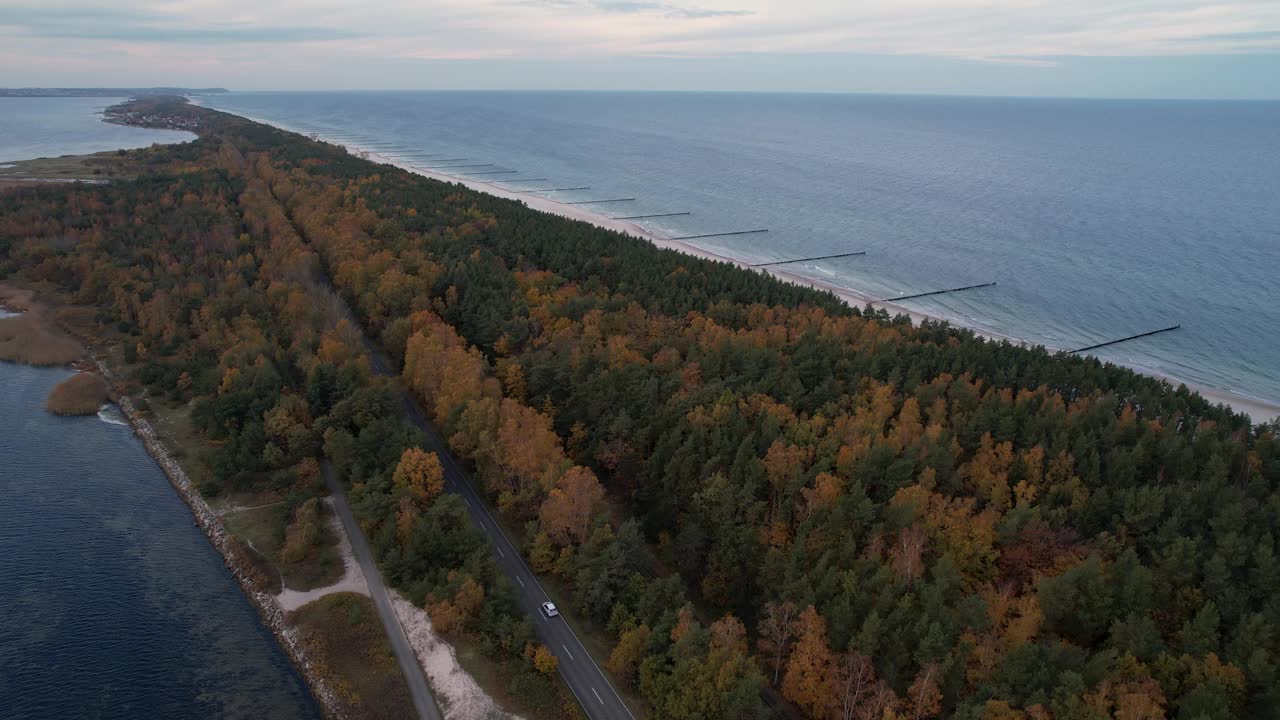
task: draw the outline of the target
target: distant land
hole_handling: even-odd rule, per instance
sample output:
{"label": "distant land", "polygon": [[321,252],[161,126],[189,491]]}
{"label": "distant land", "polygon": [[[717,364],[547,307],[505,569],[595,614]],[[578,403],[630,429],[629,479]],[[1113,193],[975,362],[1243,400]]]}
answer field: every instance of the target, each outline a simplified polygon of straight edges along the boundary
{"label": "distant land", "polygon": [[154,87],[152,88],[0,88],[0,97],[112,97],[154,95],[195,95],[228,93],[226,88],[190,88]]}

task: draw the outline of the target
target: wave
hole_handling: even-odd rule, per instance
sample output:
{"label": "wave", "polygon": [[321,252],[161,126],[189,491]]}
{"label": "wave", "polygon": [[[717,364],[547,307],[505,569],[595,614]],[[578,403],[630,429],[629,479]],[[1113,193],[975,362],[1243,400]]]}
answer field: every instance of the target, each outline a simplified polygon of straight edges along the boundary
{"label": "wave", "polygon": [[118,408],[114,404],[108,403],[102,406],[97,412],[97,416],[99,420],[105,423],[114,425],[129,426],[128,422]]}

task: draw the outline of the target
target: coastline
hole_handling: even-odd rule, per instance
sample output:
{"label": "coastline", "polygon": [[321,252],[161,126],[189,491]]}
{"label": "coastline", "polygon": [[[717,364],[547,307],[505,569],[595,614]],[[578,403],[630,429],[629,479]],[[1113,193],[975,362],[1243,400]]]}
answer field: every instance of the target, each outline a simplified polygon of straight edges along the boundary
{"label": "coastline", "polygon": [[[326,720],[346,720],[335,690],[309,659],[299,634],[288,622],[287,613],[275,596],[256,587],[251,564],[236,541],[226,529],[147,421],[134,406],[131,399],[115,390],[114,376],[106,365],[85,348],[83,359],[70,364],[84,371],[96,373],[105,381],[110,402],[118,408],[135,435],[190,511],[195,524],[220,556],[246,598],[257,612],[263,624],[273,635],[303,679]],[[10,317],[20,314],[35,305],[34,292],[0,283],[0,317]],[[51,317],[41,317],[40,321],[74,337],[67,329]]]}
{"label": "coastline", "polygon": [[[969,328],[955,319],[927,313],[876,297],[862,291],[775,267],[763,268],[753,267],[744,261],[656,233],[634,222],[616,219],[539,194],[509,189],[497,183],[419,168],[357,143],[346,144],[320,140],[346,149],[379,164],[387,164],[417,175],[464,186],[471,190],[521,202],[531,209],[587,223],[647,241],[661,248],[673,250],[703,259],[729,263],[743,269],[767,273],[784,282],[830,292],[854,308],[869,307],[908,317],[914,326],[926,321],[942,321],[967,330],[985,339],[1030,348],[1035,343],[986,329]],[[1124,365],[1133,371],[1165,382],[1174,388],[1184,385],[1214,404],[1226,405],[1236,412],[1247,414],[1255,425],[1280,418],[1280,403],[1236,392],[1187,381],[1145,368]],[[309,133],[285,124],[242,114],[247,119],[308,137]],[[1047,348],[1053,352],[1063,348]]]}
{"label": "coastline", "polygon": [[[173,488],[188,507],[196,524],[222,558],[244,595],[257,611],[265,627],[269,629],[291,660],[311,692],[324,717],[330,720],[346,720],[335,690],[310,661],[298,631],[287,622],[287,613],[274,595],[256,587],[251,569],[252,563],[243,555],[243,551],[161,441],[146,419],[142,417],[128,396],[118,394],[112,391],[112,399],[148,453],[162,470]],[[114,387],[113,377],[104,363],[95,358],[90,360],[110,386]]]}

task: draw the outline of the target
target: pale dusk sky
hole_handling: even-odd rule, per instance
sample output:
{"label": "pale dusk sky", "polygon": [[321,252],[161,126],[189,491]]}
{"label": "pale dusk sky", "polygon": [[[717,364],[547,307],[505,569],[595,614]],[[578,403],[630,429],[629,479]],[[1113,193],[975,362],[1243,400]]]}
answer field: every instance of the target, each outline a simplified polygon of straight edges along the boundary
{"label": "pale dusk sky", "polygon": [[102,4],[0,0],[0,86],[222,86],[238,90],[401,89],[567,89],[819,91],[1071,96],[1280,98],[1280,0],[644,0],[293,0],[188,0]]}

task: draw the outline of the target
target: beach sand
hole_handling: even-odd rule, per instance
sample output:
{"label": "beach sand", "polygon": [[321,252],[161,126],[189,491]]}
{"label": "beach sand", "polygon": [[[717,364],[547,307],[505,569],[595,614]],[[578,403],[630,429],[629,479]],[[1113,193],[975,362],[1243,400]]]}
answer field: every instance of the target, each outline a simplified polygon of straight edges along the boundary
{"label": "beach sand", "polygon": [[[558,201],[541,193],[525,192],[504,187],[500,181],[492,182],[420,168],[355,143],[341,144],[350,151],[375,162],[388,164],[419,175],[451,183],[458,183],[476,191],[519,201],[533,209],[584,222],[646,240],[659,247],[671,249],[701,258],[730,263],[744,269],[768,273],[781,280],[799,285],[831,292],[852,306],[860,308],[868,306],[886,311],[891,315],[905,315],[916,325],[926,320],[946,321],[959,327],[965,327],[954,319],[930,315],[856,290],[809,277],[777,267],[755,268],[743,261],[707,250],[687,242],[669,238],[649,230],[634,222],[615,219],[578,206]],[[1248,414],[1256,424],[1280,418],[1280,403],[1269,401],[1192,383],[1185,383],[1188,388],[1201,394],[1212,403],[1229,405],[1235,411]],[[1021,339],[987,330],[969,328],[983,338],[1024,346],[1031,345]],[[309,133],[280,123],[248,117],[252,120],[304,135]],[[1184,381],[1137,368],[1132,369],[1166,381],[1176,387]]]}

